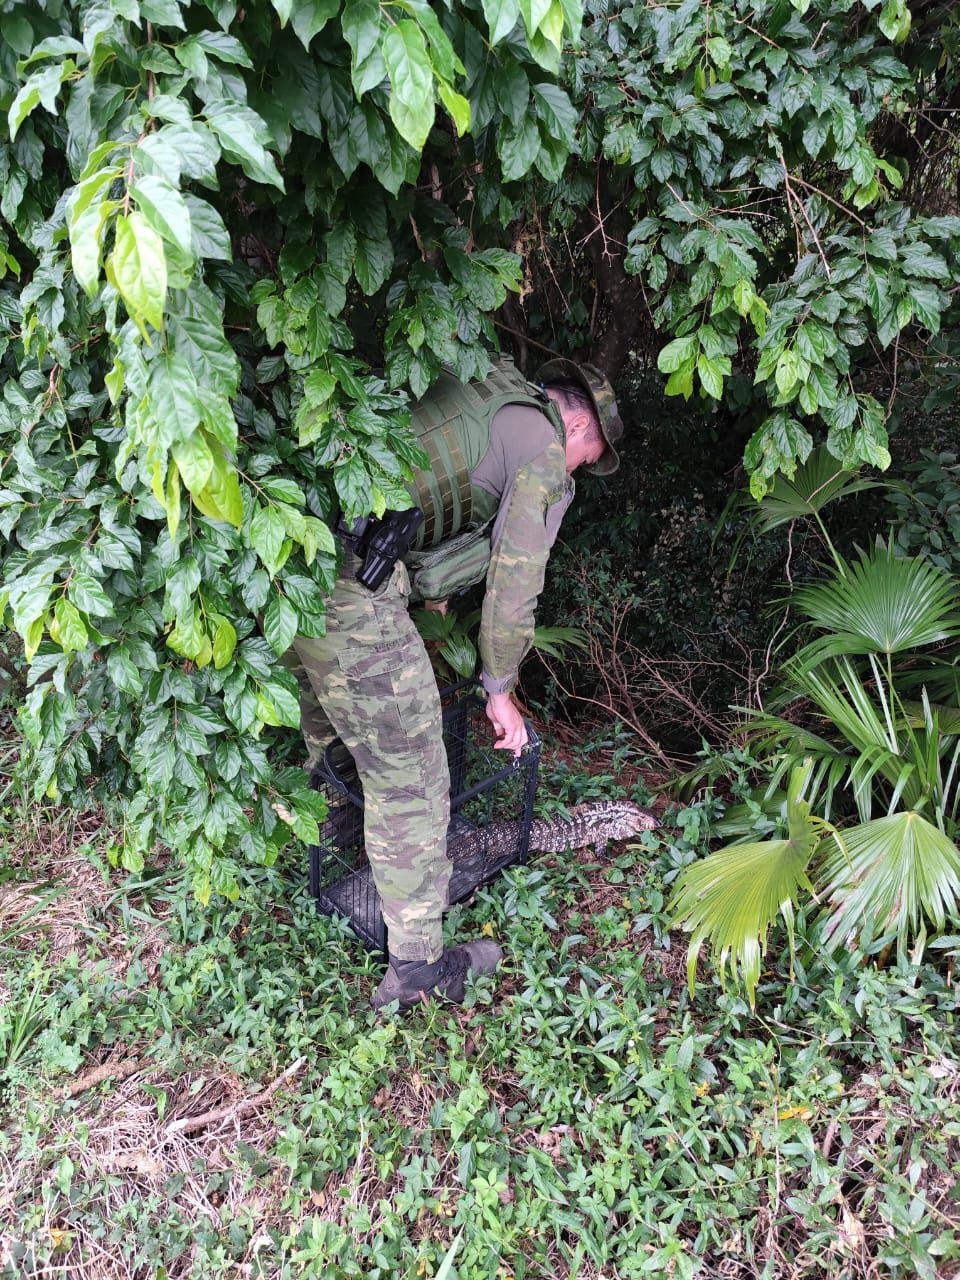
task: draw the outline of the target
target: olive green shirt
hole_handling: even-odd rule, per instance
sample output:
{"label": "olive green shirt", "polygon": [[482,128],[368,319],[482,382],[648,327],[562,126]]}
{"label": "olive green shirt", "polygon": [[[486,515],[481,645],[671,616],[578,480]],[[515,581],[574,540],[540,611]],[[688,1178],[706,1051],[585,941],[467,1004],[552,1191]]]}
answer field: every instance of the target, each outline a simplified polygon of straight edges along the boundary
{"label": "olive green shirt", "polygon": [[533,642],[536,605],[544,583],[546,564],[564,514],[574,497],[574,481],[566,472],[565,447],[551,421],[542,413],[528,405],[508,405],[497,413],[492,421],[489,447],[471,475],[471,485],[497,500],[491,538],[491,554],[481,618],[480,647],[483,686],[489,693],[506,692],[515,687],[519,665]]}

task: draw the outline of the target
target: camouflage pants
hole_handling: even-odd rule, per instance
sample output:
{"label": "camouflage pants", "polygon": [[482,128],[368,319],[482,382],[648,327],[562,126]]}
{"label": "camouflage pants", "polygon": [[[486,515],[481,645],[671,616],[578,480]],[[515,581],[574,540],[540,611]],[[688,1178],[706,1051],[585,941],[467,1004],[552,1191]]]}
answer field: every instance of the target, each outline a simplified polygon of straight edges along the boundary
{"label": "camouflage pants", "polygon": [[308,752],[321,751],[328,721],[352,754],[363,787],[365,847],[382,904],[391,957],[402,960],[437,960],[442,952],[441,922],[452,868],[446,856],[446,835],[449,818],[449,778],[437,685],[422,641],[408,613],[409,581],[405,567],[399,562],[391,578],[374,594],[353,579],[341,576],[327,605],[327,635],[315,639],[298,637],[294,645],[300,668],[301,699]]}

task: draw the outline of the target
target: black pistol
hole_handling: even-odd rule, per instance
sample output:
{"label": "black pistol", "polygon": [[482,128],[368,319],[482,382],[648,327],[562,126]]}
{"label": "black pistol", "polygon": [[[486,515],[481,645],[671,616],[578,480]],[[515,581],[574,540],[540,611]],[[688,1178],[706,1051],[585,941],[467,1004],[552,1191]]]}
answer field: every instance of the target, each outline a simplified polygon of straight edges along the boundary
{"label": "black pistol", "polygon": [[341,516],[336,531],[352,548],[360,562],[356,575],[357,580],[371,591],[377,590],[390,574],[397,560],[405,553],[424,518],[423,512],[416,506],[402,511],[386,510],[381,518],[371,515],[359,518],[349,527]]}

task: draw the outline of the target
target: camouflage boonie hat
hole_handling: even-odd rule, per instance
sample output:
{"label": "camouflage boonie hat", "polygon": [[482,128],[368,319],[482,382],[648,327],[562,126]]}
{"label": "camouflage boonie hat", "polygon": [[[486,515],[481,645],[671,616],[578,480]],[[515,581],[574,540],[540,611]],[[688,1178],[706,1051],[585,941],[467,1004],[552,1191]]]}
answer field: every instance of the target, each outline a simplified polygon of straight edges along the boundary
{"label": "camouflage boonie hat", "polygon": [[597,367],[590,364],[579,364],[567,359],[558,358],[544,364],[535,374],[535,381],[543,385],[568,382],[581,387],[589,397],[597,414],[601,431],[607,446],[598,462],[584,468],[589,474],[600,476],[610,476],[618,469],[620,460],[615,446],[624,435],[624,425],[619,413],[613,389],[608,379]]}

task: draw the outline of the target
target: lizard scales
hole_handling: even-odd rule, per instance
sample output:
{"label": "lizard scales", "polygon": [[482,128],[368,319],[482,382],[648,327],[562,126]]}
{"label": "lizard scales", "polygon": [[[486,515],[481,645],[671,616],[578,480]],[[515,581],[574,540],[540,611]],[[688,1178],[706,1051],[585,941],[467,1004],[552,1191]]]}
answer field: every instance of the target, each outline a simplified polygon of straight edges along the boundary
{"label": "lizard scales", "polygon": [[[557,815],[532,820],[528,847],[531,852],[560,852],[593,844],[603,847],[609,840],[622,840],[646,830],[656,829],[660,824],[653,814],[630,801],[620,800],[604,800],[584,803],[571,809],[569,816]],[[447,854],[454,866],[449,893],[450,901],[458,901],[505,866],[514,861],[519,853],[523,824],[518,821],[493,821],[481,827],[472,827],[455,818],[448,833]]]}
{"label": "lizard scales", "polygon": [[[647,830],[661,826],[654,814],[626,800],[601,800],[573,806],[568,816],[558,815],[532,820],[528,848],[531,852],[559,852],[592,844],[602,846],[611,840],[623,840]],[[467,899],[477,887],[493,879],[498,871],[516,861],[521,849],[523,822],[496,820],[479,827],[455,814],[448,829],[447,852],[453,868],[447,897],[451,904]],[[325,901],[354,921],[368,936],[375,936],[379,920],[379,903],[368,864],[324,890]],[[324,832],[341,851],[362,839],[357,810],[351,805],[333,809]]]}

